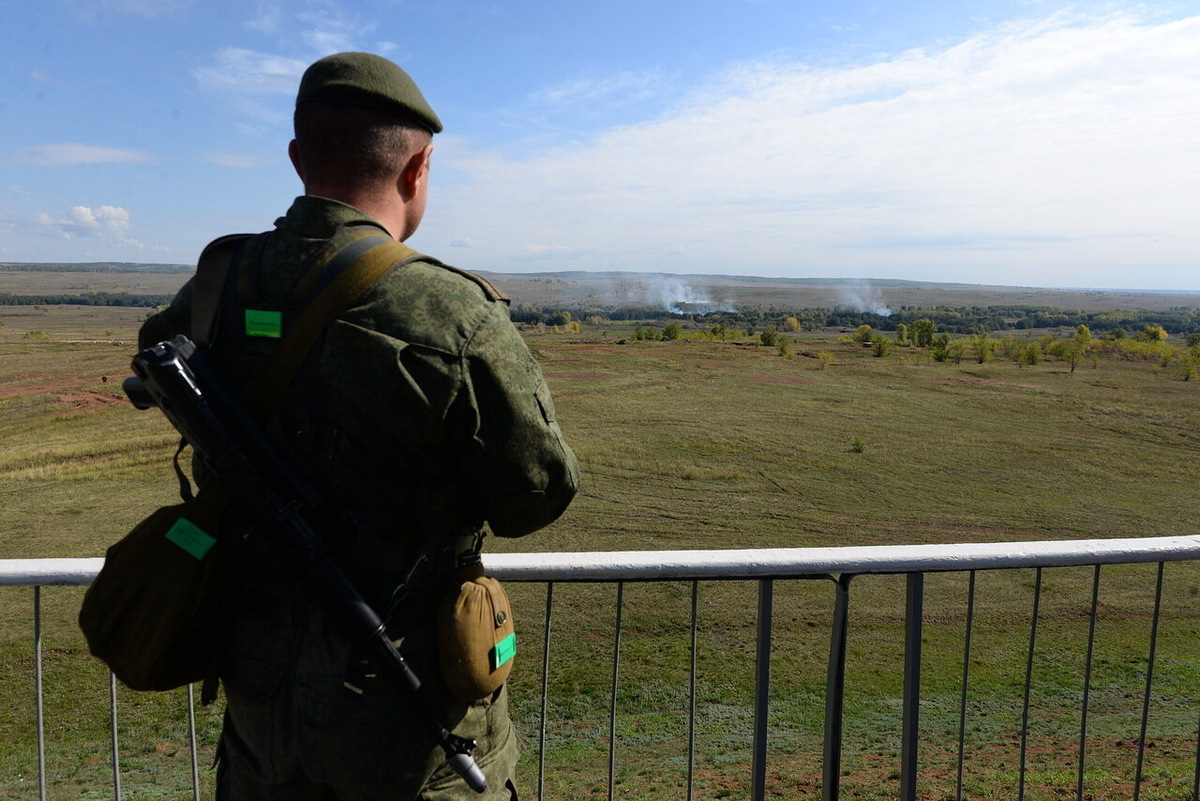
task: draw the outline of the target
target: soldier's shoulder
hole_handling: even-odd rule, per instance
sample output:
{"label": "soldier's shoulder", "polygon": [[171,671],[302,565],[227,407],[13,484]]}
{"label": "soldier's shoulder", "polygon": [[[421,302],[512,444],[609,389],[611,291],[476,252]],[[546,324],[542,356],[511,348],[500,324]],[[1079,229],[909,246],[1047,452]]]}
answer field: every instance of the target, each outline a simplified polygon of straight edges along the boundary
{"label": "soldier's shoulder", "polygon": [[421,256],[394,267],[342,317],[412,344],[419,343],[442,350],[456,352],[488,321],[508,317],[507,300],[490,282],[469,272],[448,266],[435,259]]}
{"label": "soldier's shoulder", "polygon": [[433,283],[466,287],[473,287],[482,293],[485,300],[509,304],[511,299],[489,281],[481,276],[467,270],[459,268],[423,254],[419,254],[418,258],[405,267],[413,270],[415,279],[429,281]]}

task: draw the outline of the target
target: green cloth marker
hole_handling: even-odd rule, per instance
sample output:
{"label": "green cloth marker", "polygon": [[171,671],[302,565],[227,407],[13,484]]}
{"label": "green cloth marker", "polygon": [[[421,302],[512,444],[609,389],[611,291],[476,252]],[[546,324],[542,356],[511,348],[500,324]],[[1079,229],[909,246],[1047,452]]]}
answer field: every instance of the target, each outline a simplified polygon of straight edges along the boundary
{"label": "green cloth marker", "polygon": [[245,309],[245,334],[249,336],[273,338],[282,338],[282,312],[266,310]]}
{"label": "green cloth marker", "polygon": [[202,559],[216,542],[216,539],[195,524],[181,516],[166,533],[166,538],[198,560]]}
{"label": "green cloth marker", "polygon": [[506,663],[514,657],[516,653],[516,637],[515,632],[510,634],[498,643],[490,652],[491,669],[494,671]]}

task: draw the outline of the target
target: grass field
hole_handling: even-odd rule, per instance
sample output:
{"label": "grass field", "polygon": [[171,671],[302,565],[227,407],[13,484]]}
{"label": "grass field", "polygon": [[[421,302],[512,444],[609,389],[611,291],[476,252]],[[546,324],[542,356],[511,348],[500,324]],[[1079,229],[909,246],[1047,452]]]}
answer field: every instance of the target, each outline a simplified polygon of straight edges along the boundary
{"label": "grass field", "polygon": [[[1061,363],[936,363],[907,348],[880,359],[831,332],[800,334],[796,354],[832,353],[829,363],[803,354],[789,359],[750,341],[630,342],[630,329],[614,326],[527,336],[553,388],[561,422],[583,465],[584,490],[562,520],[526,540],[489,542],[494,552],[778,547],[1158,536],[1193,533],[1200,500],[1200,387],[1142,362],[1103,361],[1071,371]],[[0,307],[0,557],[97,556],[151,508],[175,500],[170,458],[176,437],[160,415],[132,411],[119,391],[143,309]],[[618,718],[621,796],[682,799],[690,586],[665,584],[626,587]],[[605,797],[614,590],[574,584],[556,588],[547,789],[553,799]],[[1033,572],[981,574],[973,656],[967,787],[971,798],[1012,797]],[[857,581],[852,609],[844,798],[891,798],[896,793],[904,582],[899,576]],[[754,586],[705,581],[700,588],[700,691],[697,798],[745,797],[749,755],[754,645]],[[832,589],[827,582],[791,582],[777,588],[772,693],[772,793],[787,798],[819,795],[821,721]],[[1095,798],[1128,797],[1149,631],[1153,566],[1104,571],[1088,793]],[[107,682],[74,629],[78,590],[44,591],[50,761],[55,799],[102,797],[107,787]],[[1045,574],[1038,635],[1047,655],[1037,663],[1028,798],[1056,798],[1075,787],[1070,751],[1076,730],[1092,571],[1062,568]],[[1142,798],[1189,798],[1200,687],[1195,604],[1200,574],[1191,564],[1167,566],[1152,748]],[[966,577],[948,574],[928,579],[923,720],[926,798],[951,797]],[[33,798],[31,590],[0,591],[0,798]],[[126,799],[175,798],[186,785],[180,697],[121,692]],[[534,746],[540,686],[542,587],[516,586],[524,655],[512,687],[522,729]],[[207,749],[219,728],[219,709],[200,715]],[[522,768],[529,788],[537,762],[531,749]]]}

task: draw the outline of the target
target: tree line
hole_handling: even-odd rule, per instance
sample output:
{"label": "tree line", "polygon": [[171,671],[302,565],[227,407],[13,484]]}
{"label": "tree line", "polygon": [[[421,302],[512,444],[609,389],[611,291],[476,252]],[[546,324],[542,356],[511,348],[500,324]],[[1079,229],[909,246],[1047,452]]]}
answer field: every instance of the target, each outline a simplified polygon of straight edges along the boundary
{"label": "tree line", "polygon": [[147,307],[152,308],[170,303],[174,295],[158,295],[136,294],[125,292],[108,292],[99,291],[79,294],[57,294],[29,295],[0,292],[0,305],[29,306],[68,305],[134,307]]}
{"label": "tree line", "polygon": [[721,325],[750,332],[761,331],[771,324],[781,329],[797,325],[801,329],[852,328],[867,324],[876,330],[896,332],[900,326],[910,326],[920,320],[929,320],[942,332],[958,334],[1036,329],[1069,328],[1085,325],[1092,331],[1141,331],[1147,326],[1159,326],[1170,334],[1200,333],[1200,308],[1177,307],[1164,311],[1134,310],[1082,311],[1040,306],[969,306],[901,307],[888,314],[846,308],[781,310],[708,311],[670,312],[655,306],[600,307],[596,306],[552,307],[521,303],[509,310],[514,322],[536,325],[564,325],[573,320],[597,320],[603,322],[621,322],[663,320],[687,320],[703,326]]}

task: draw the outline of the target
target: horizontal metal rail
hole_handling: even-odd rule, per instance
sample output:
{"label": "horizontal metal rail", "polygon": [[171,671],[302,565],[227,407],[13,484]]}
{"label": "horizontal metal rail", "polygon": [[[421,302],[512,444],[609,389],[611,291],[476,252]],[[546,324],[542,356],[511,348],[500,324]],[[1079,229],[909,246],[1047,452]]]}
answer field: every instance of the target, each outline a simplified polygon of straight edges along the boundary
{"label": "horizontal metal rail", "polygon": [[[766,768],[775,581],[789,579],[826,579],[835,587],[826,684],[821,796],[829,801],[839,798],[842,763],[843,709],[851,580],[861,576],[899,574],[908,576],[904,613],[903,713],[899,797],[917,798],[921,678],[922,621],[926,574],[954,572],[969,574],[957,750],[958,756],[956,798],[964,798],[963,773],[976,572],[1024,568],[1037,570],[1026,660],[1017,797],[1024,797],[1026,784],[1026,741],[1037,636],[1043,569],[1094,565],[1090,627],[1078,753],[1077,798],[1084,798],[1084,772],[1097,600],[1101,565],[1159,564],[1147,669],[1134,797],[1139,795],[1154,665],[1164,562],[1200,561],[1200,536],[937,545],[683,551],[516,554],[484,554],[486,572],[505,581],[546,584],[546,601],[537,797],[544,797],[550,635],[556,583],[612,583],[617,587],[612,658],[608,775],[610,798],[616,785],[617,693],[622,671],[621,632],[625,582],[691,581],[691,658],[688,707],[687,799],[693,798],[696,697],[697,602],[698,582],[751,580],[758,583],[751,799],[764,799],[768,793]],[[35,675],[40,797],[46,798],[42,710],[42,625],[40,607],[42,586],[88,585],[103,564],[103,559],[0,559],[0,586],[34,586]],[[121,797],[114,684],[112,713],[114,798]],[[191,729],[193,797],[199,797],[194,726],[189,688],[189,725]],[[1194,785],[1200,790],[1200,750]]]}
{"label": "horizontal metal rail", "polygon": [[[717,550],[632,551],[552,553],[483,554],[484,566],[488,573],[502,580],[536,582],[559,581],[650,581],[674,579],[798,578],[844,574],[891,574],[1140,563],[1200,559],[1200,535],[1144,538],[954,544]],[[48,559],[0,559],[0,586],[88,585],[103,564],[103,558],[52,558]]]}

